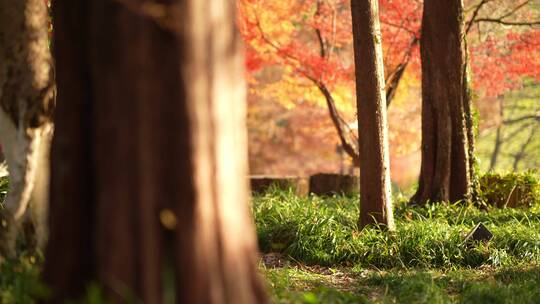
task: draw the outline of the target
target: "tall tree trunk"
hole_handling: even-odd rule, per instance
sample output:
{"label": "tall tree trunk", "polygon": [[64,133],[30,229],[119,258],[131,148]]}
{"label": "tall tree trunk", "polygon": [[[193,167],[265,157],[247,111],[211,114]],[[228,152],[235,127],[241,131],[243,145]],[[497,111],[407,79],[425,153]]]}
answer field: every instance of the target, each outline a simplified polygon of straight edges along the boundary
{"label": "tall tree trunk", "polygon": [[[466,34],[467,34],[465,27],[467,25],[462,22],[462,28],[463,34],[462,38],[464,58],[463,64],[462,77],[463,82],[462,85],[462,104],[464,116],[466,132],[465,133],[467,145],[466,145],[468,160],[467,167],[469,179],[467,193],[465,194],[465,198],[473,202],[480,200],[479,194],[480,186],[479,173],[477,168],[476,147],[476,126],[474,120],[472,95],[471,86],[471,73],[469,61],[469,54]],[[461,199],[459,191],[457,194],[458,198],[453,198],[453,200],[457,200]]]}
{"label": "tall tree trunk", "polygon": [[470,198],[471,182],[471,170],[470,151],[472,146],[472,121],[470,113],[470,99],[467,85],[466,66],[466,49],[462,25],[463,9],[461,0],[425,0],[422,24],[421,48],[422,70],[422,161],[419,182],[419,188],[411,200],[416,203],[422,204],[428,201],[454,201]]}
{"label": "tall tree trunk", "polygon": [[50,241],[47,248],[43,277],[55,293],[48,303],[63,303],[66,299],[79,297],[89,282],[98,281],[114,303],[125,303],[131,294],[144,303],[162,303],[164,283],[175,287],[175,303],[266,303],[266,297],[256,269],[256,241],[248,206],[244,84],[240,40],[234,27],[234,2],[224,0],[202,1],[164,1],[150,5],[141,1],[111,0],[57,0],[54,5],[55,41],[59,95],[52,158]]}
{"label": "tall tree trunk", "polygon": [[378,5],[377,0],[352,0],[351,4],[354,44],[354,52],[356,71],[357,105],[359,130],[362,130],[362,134],[359,138],[360,172],[360,198],[361,206],[360,210],[359,227],[362,228],[373,223],[385,225],[389,229],[394,229],[390,181],[389,155],[384,77],[380,28],[378,12]]}
{"label": "tall tree trunk", "polygon": [[54,80],[51,54],[49,50],[48,32],[49,18],[47,6],[44,0],[0,0],[0,142],[9,170],[9,190],[1,213],[0,238],[0,254],[11,256],[15,255],[15,245],[19,228],[23,221],[28,221],[29,226],[33,226],[37,233],[37,242],[32,241],[30,245],[43,245],[46,237],[46,227],[45,222],[48,197],[48,156],[50,140],[52,135],[52,114],[54,106]]}

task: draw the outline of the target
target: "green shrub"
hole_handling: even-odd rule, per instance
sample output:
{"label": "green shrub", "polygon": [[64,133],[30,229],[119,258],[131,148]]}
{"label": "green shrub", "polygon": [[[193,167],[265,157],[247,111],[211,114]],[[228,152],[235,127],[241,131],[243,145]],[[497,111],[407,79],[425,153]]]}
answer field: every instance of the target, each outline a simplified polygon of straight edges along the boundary
{"label": "green shrub", "polygon": [[519,173],[515,172],[505,174],[491,173],[484,174],[480,179],[480,199],[482,204],[501,208],[506,207],[521,207],[519,206],[529,207],[540,201],[540,182],[536,175],[532,172]]}

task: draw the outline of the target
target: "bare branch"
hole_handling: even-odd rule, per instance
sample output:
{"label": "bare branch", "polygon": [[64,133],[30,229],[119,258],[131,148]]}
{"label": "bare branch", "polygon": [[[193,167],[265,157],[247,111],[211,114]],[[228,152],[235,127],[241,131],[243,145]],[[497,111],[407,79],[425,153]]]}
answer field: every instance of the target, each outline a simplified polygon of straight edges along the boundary
{"label": "bare branch", "polygon": [[412,51],[417,44],[418,44],[419,40],[415,35],[410,43],[408,48],[405,53],[403,59],[391,73],[387,76],[385,80],[386,86],[385,85],[386,97],[386,105],[388,108],[397,90],[397,88],[411,59],[412,55]]}
{"label": "bare branch", "polygon": [[359,165],[359,154],[358,139],[354,132],[344,120],[341,116],[338,111],[334,100],[330,92],[326,86],[321,82],[313,78],[309,78],[319,89],[324,96],[328,107],[330,116],[333,123],[338,132],[337,132],[344,150],[353,160],[354,165]]}
{"label": "bare branch", "polygon": [[417,34],[417,32],[412,30],[408,28],[403,25],[404,21],[400,24],[396,24],[385,20],[381,20],[380,23],[383,24],[400,29],[401,29],[411,34],[416,36]]}
{"label": "bare branch", "polygon": [[466,28],[465,33],[469,33],[474,23],[478,24],[482,22],[486,22],[495,23],[502,25],[511,26],[533,26],[540,25],[540,21],[509,21],[504,19],[510,17],[530,3],[530,0],[526,0],[502,15],[496,18],[478,18],[478,15],[481,9],[488,3],[494,0],[482,0],[479,4],[474,7],[473,14],[471,18],[466,24]]}
{"label": "bare branch", "polygon": [[486,22],[496,23],[498,24],[510,26],[529,26],[531,27],[540,25],[540,20],[536,21],[506,21],[499,18],[479,18],[474,21],[475,23]]}
{"label": "bare branch", "polygon": [[512,119],[504,120],[503,123],[506,124],[511,124],[520,122],[526,120],[533,120],[540,121],[540,112],[539,114],[529,115],[527,115],[520,117]]}
{"label": "bare branch", "polygon": [[493,0],[482,0],[475,8],[472,16],[471,19],[467,22],[466,27],[465,34],[467,34],[470,30],[475,22],[476,17],[477,19],[478,14],[483,6]]}
{"label": "bare branch", "polygon": [[[319,28],[316,28],[314,27],[319,44],[320,48],[320,56],[324,58],[326,55],[326,47],[325,42],[323,38],[322,34]],[[316,5],[315,17],[319,17],[321,16],[320,12],[321,8],[321,4],[319,0],[317,0]]]}
{"label": "bare branch", "polygon": [[498,18],[503,19],[512,15],[522,8],[530,2],[530,0],[527,0],[518,5],[508,12],[500,17]]}

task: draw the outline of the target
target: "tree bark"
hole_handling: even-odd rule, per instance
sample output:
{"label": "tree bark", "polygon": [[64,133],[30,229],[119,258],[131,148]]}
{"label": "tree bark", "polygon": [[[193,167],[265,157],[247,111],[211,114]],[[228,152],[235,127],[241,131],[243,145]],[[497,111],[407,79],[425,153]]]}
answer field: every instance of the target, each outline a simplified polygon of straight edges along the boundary
{"label": "tree bark", "polygon": [[0,225],[0,255],[15,256],[15,245],[21,223],[29,224],[36,233],[28,236],[33,240],[27,245],[42,247],[46,238],[46,227],[45,223],[48,200],[48,157],[50,140],[52,135],[52,117],[55,99],[55,91],[52,60],[49,48],[48,32],[49,18],[47,6],[44,0],[0,0],[0,141],[9,171],[9,190],[0,215],[3,225]]}
{"label": "tree bark", "polygon": [[390,183],[389,153],[387,127],[385,89],[381,37],[379,19],[378,4],[376,0],[353,0],[351,4],[356,75],[358,123],[363,136],[359,137],[360,172],[360,200],[361,204],[359,222],[359,227],[362,228],[370,224],[380,224],[385,226],[390,230],[394,229]]}
{"label": "tree bark", "polygon": [[89,282],[98,281],[114,304],[126,302],[130,295],[145,303],[162,303],[165,283],[175,289],[175,303],[263,303],[267,301],[256,268],[256,241],[248,206],[247,162],[243,68],[239,37],[234,27],[234,3],[226,0],[202,1],[163,1],[151,5],[142,1],[124,0],[109,1],[57,0],[54,5],[55,41],[59,95],[52,158],[50,241],[45,254],[44,279],[54,291],[49,303],[62,303],[67,299],[80,297]]}
{"label": "tree bark", "polygon": [[424,4],[421,43],[422,75],[422,160],[419,187],[412,199],[413,203],[422,204],[427,202],[454,201],[470,198],[471,190],[471,173],[472,169],[471,154],[473,148],[472,121],[470,110],[470,97],[467,85],[466,49],[462,24],[463,16],[462,0],[446,0],[442,1],[426,0]]}

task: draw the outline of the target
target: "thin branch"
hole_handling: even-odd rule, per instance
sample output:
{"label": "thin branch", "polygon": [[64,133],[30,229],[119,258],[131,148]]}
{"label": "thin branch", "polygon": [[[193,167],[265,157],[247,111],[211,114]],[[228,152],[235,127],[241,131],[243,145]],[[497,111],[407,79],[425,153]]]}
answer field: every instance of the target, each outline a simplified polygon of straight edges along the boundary
{"label": "thin branch", "polygon": [[321,82],[313,78],[309,78],[319,89],[324,96],[327,104],[332,121],[338,132],[337,132],[344,150],[353,160],[354,165],[359,165],[359,155],[358,138],[354,134],[354,132],[349,126],[339,113],[335,104],[335,102],[330,92],[326,86]]}
{"label": "thin branch", "polygon": [[334,5],[332,4],[333,5],[328,4],[331,6],[332,10],[332,33],[331,44],[329,45],[328,56],[329,61],[330,59],[330,58],[334,50],[336,41],[337,21],[336,22],[337,15],[337,11]]}
{"label": "thin branch", "polygon": [[475,23],[486,22],[496,23],[501,25],[514,26],[527,26],[532,27],[540,25],[540,20],[536,21],[506,21],[499,18],[480,18],[475,20]]}
{"label": "thin branch", "polygon": [[[282,55],[280,56],[282,59],[291,61],[301,66],[302,65],[300,59],[284,51],[282,47],[277,43],[273,42],[270,38],[267,37],[261,25],[257,14],[255,13],[256,24],[257,28],[258,29],[262,39],[270,46],[275,49],[275,51]],[[292,62],[291,65],[295,66]]]}
{"label": "thin branch", "polygon": [[540,114],[535,114],[533,115],[527,115],[520,117],[512,119],[504,120],[503,123],[506,124],[511,124],[520,122],[526,120],[533,120],[540,121]]}
{"label": "thin branch", "polygon": [[[314,27],[316,34],[320,47],[320,57],[323,57],[323,59],[326,55],[326,49],[325,42],[322,35],[321,30],[318,28]],[[315,17],[319,17],[321,16],[320,12],[321,8],[321,4],[319,0],[317,0],[316,5]]]}
{"label": "thin branch", "polygon": [[530,0],[527,0],[518,5],[508,12],[500,17],[499,18],[499,19],[503,19],[512,15],[522,8],[530,2]]}
{"label": "thin branch", "polygon": [[411,34],[416,36],[417,34],[417,32],[408,28],[404,26],[403,25],[405,20],[400,24],[396,24],[385,20],[381,20],[380,23],[383,24],[400,29],[406,31]]}
{"label": "thin branch", "polygon": [[385,88],[386,94],[386,105],[388,108],[397,90],[397,88],[411,59],[412,55],[412,51],[417,44],[418,44],[419,40],[415,35],[410,43],[408,48],[405,53],[403,59],[394,70],[387,76],[385,80],[386,84]]}
{"label": "thin branch", "polygon": [[526,155],[526,150],[532,141],[535,135],[538,125],[533,128],[532,128],[530,133],[526,141],[522,145],[520,151],[514,155],[514,159],[513,168],[514,171],[517,171],[519,163]]}
{"label": "thin branch", "polygon": [[473,24],[475,23],[475,19],[477,18],[478,14],[483,6],[493,0],[482,0],[475,8],[473,14],[471,18],[467,23],[466,27],[465,34],[469,33],[470,29],[471,29]]}
{"label": "thin branch", "polygon": [[530,3],[530,0],[527,0],[519,4],[507,12],[500,16],[496,18],[478,18],[478,15],[481,9],[488,3],[494,0],[482,0],[479,4],[474,7],[474,11],[472,16],[470,20],[466,24],[466,28],[465,33],[468,34],[474,23],[478,24],[482,22],[486,22],[495,23],[502,25],[511,26],[531,26],[540,25],[540,21],[510,21],[504,20],[513,15],[528,4]]}
{"label": "thin branch", "polygon": [[521,133],[528,128],[533,126],[536,123],[527,123],[518,128],[511,133],[506,136],[504,136],[503,141],[513,140],[515,137],[516,136]]}

